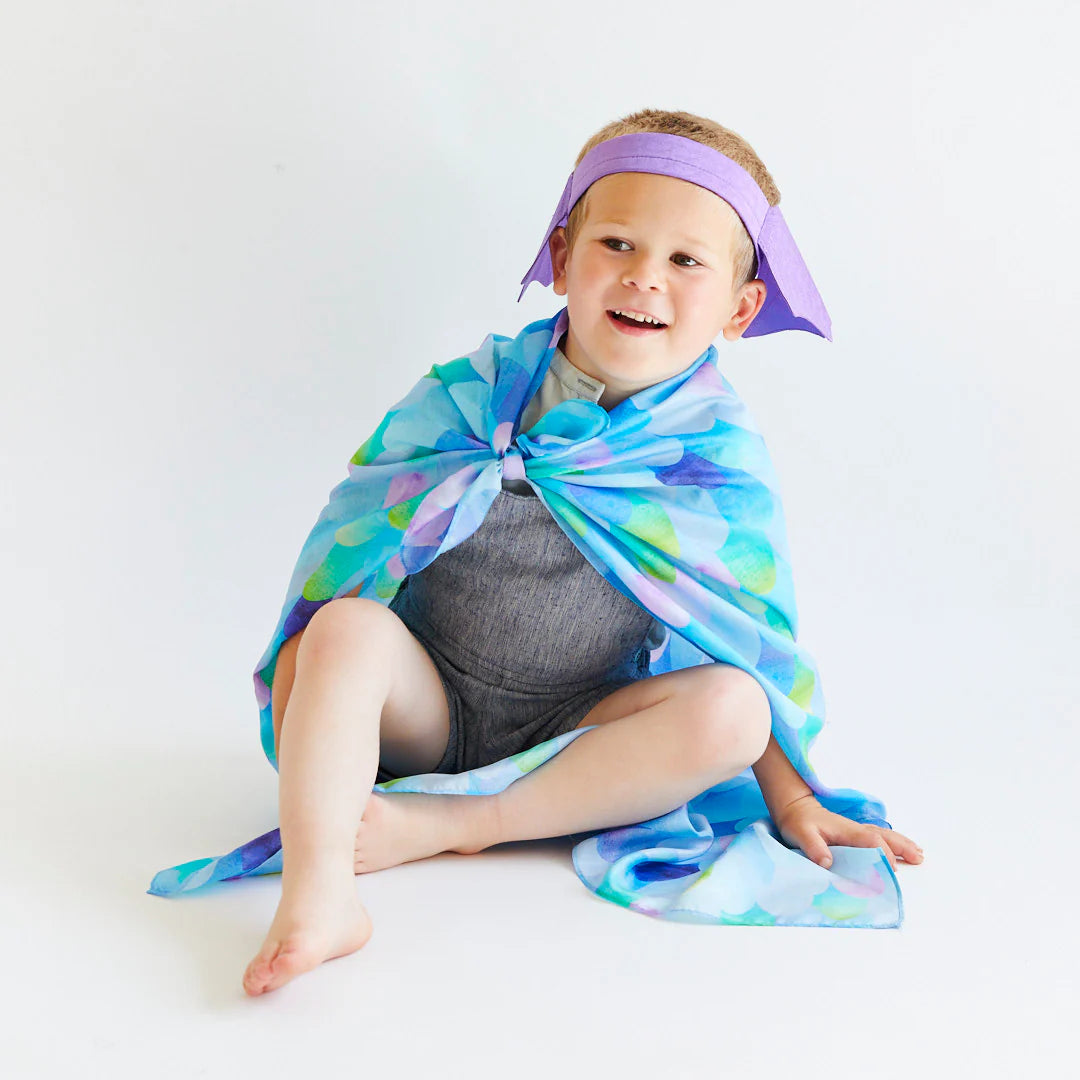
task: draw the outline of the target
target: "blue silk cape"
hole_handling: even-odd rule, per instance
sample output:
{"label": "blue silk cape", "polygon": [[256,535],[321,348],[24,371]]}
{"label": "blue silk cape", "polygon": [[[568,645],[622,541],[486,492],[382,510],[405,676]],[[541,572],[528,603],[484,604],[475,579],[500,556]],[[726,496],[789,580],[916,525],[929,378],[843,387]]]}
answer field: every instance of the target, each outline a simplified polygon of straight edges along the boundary
{"label": "blue silk cape", "polygon": [[[652,656],[651,674],[717,661],[739,667],[755,678],[769,697],[774,738],[823,806],[853,820],[888,827],[882,803],[854,789],[828,789],[818,778],[807,755],[824,722],[824,698],[816,664],[797,639],[797,618],[785,523],[777,480],[766,446],[742,400],[716,366],[717,351],[712,345],[683,372],[627,398],[609,411],[592,402],[569,400],[548,411],[526,432],[518,431],[518,419],[538,388],[569,321],[565,307],[553,317],[532,322],[513,338],[490,333],[473,353],[433,367],[386,416],[354,456],[302,547],[272,639],[254,673],[264,751],[276,769],[270,700],[278,651],[324,604],[360,586],[359,595],[388,605],[404,579],[475,532],[506,476],[524,477],[584,557],[607,581],[669,627],[668,639]],[[583,883],[598,896],[647,915],[688,922],[885,928],[900,926],[903,907],[898,882],[880,848],[832,847],[833,864],[826,870],[780,841],[751,768],[656,819],[585,835],[572,849],[573,866]],[[485,794],[503,790],[592,729],[582,727],[496,763],[458,775],[418,775],[376,785],[374,791]],[[223,856],[195,860],[157,873],[149,890],[154,895],[178,895],[214,882],[281,871],[280,841],[276,828]]]}

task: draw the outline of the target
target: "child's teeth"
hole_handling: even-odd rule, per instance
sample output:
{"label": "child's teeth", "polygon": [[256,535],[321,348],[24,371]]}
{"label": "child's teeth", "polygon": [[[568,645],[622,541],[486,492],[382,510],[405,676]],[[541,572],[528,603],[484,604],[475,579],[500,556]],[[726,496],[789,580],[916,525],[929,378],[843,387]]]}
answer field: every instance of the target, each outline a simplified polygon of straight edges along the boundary
{"label": "child's teeth", "polygon": [[626,312],[616,309],[615,314],[621,315],[628,318],[631,318],[638,322],[650,325],[659,325],[659,321],[647,316],[636,313]]}

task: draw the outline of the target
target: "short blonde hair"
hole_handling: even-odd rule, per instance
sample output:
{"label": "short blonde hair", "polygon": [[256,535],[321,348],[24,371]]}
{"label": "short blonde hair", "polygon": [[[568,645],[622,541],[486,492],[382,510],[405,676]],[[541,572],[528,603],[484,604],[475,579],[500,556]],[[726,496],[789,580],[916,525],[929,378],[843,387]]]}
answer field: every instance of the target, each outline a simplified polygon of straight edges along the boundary
{"label": "short blonde hair", "polygon": [[[753,177],[770,205],[777,205],[780,200],[780,192],[766,167],[749,143],[738,134],[711,120],[687,112],[643,109],[606,125],[587,140],[576,159],[575,170],[589,150],[610,138],[638,132],[655,132],[677,135],[692,139],[717,150],[732,159]],[[756,254],[752,239],[744,226],[736,234],[734,258],[734,282],[736,290],[757,275]],[[570,212],[566,229],[567,251],[572,251],[574,242],[587,214],[588,190]],[[732,211],[735,220],[739,221],[738,215]]]}

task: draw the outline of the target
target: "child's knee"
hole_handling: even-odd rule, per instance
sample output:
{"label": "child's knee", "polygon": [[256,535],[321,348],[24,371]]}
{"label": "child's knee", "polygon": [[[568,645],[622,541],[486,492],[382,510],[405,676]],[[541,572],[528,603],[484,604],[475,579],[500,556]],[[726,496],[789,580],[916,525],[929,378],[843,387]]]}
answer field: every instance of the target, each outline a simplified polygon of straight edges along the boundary
{"label": "child's knee", "polygon": [[305,654],[334,652],[342,647],[354,656],[361,645],[363,655],[370,656],[379,652],[392,623],[400,623],[396,615],[377,601],[350,597],[342,597],[330,601],[314,613],[303,633],[304,639],[303,649]]}
{"label": "child's knee", "polygon": [[[372,630],[372,624],[386,617],[397,618],[377,602],[350,598],[341,598],[331,601],[315,612],[305,628],[282,644],[278,653],[271,692],[272,721],[276,745],[279,738],[285,710],[295,679],[299,653],[302,645],[304,664],[332,654],[343,647],[353,656],[369,636],[376,639],[380,636]],[[361,605],[361,611],[350,610],[350,605]],[[364,649],[365,655],[376,647],[371,643],[371,649]]]}
{"label": "child's knee", "polygon": [[737,764],[741,770],[754,764],[765,752],[771,732],[771,707],[763,689],[754,677],[733,665],[716,663],[687,670],[694,674],[689,690],[691,699],[684,713],[692,729],[691,735],[696,755],[727,768]]}

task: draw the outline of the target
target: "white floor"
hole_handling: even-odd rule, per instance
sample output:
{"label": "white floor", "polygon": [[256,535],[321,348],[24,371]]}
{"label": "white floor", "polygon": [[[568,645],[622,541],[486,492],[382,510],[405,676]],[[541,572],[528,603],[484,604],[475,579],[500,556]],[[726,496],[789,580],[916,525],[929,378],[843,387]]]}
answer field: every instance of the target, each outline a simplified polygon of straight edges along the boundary
{"label": "white floor", "polygon": [[[984,621],[974,621],[966,652],[950,657],[950,674],[897,688],[879,714],[910,713],[909,734],[893,754],[863,752],[877,740],[840,719],[822,734],[816,759],[827,782],[856,784],[886,799],[893,825],[924,844],[926,863],[899,869],[907,920],[898,932],[673,925],[631,913],[593,896],[573,874],[568,839],[510,844],[471,857],[446,855],[356,879],[376,926],[370,944],[257,1001],[244,997],[239,978],[270,921],[280,889],[277,876],[231,883],[173,900],[144,894],[153,872],[179,861],[222,852],[274,825],[274,774],[258,750],[253,720],[248,740],[213,717],[194,725],[205,745],[130,745],[118,752],[109,731],[151,704],[138,687],[112,714],[68,698],[67,715],[27,700],[27,734],[1,759],[0,789],[5,793],[6,1057],[18,1078],[68,1075],[185,1077],[381,1069],[454,1077],[550,1076],[698,1076],[708,1069],[735,1076],[906,1076],[932,1058],[935,1077],[964,1069],[981,1076],[1058,1075],[1078,1003],[1073,913],[1064,907],[1076,885],[1070,828],[1072,763],[1050,747],[1024,747],[1023,729],[1051,713],[1066,718],[1065,668],[1028,697],[1032,655],[1020,650],[1009,663]],[[965,733],[981,723],[997,733],[996,745],[971,745]],[[831,677],[859,697],[858,662]],[[981,671],[992,676],[974,695],[960,692]],[[164,730],[168,704],[154,707],[156,731]],[[48,731],[66,730],[72,740],[63,746]]]}

